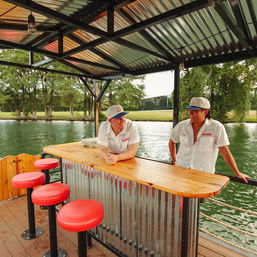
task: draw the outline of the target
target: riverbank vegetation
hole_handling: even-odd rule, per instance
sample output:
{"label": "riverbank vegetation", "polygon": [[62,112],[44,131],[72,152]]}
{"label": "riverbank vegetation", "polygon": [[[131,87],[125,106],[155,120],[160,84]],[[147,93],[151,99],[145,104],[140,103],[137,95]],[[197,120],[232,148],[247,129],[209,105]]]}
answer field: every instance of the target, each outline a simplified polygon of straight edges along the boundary
{"label": "riverbank vegetation", "polygon": [[[173,119],[173,111],[171,110],[148,110],[146,111],[131,111],[125,116],[129,119],[136,121],[172,121]],[[61,111],[59,112],[53,112],[53,117],[52,115],[51,120],[71,120],[70,117],[70,113],[66,111]],[[257,121],[257,110],[251,110],[246,116],[244,122],[252,122],[256,123]],[[7,112],[0,112],[0,119],[7,120],[17,120],[17,116],[15,113]],[[74,113],[74,119],[72,120],[85,120],[82,111],[78,111]],[[38,112],[37,120],[45,120],[44,112]],[[228,113],[228,117],[227,122],[236,122],[233,119],[234,116],[233,113]],[[104,119],[105,112],[103,112],[101,116],[102,118],[100,119],[104,120],[105,118]],[[30,116],[26,116],[28,117],[24,120],[31,120]],[[93,119],[85,119],[88,120],[93,121]]]}
{"label": "riverbank vegetation", "polygon": [[[94,114],[94,102],[96,98],[101,120],[104,119],[104,112],[111,104],[121,104],[125,110],[132,112],[127,116],[133,120],[172,120],[172,114],[164,110],[159,113],[155,111],[144,111],[149,110],[174,109],[173,95],[158,97],[154,100],[144,99],[144,76],[125,77],[114,80],[98,81],[89,78],[59,74],[54,74],[43,71],[34,71],[25,68],[9,66],[0,66],[0,111],[3,111],[1,119],[27,119],[36,120],[40,119],[51,120],[61,119],[76,120],[93,120]],[[204,96],[210,100],[212,117],[222,122],[239,122],[256,120],[256,116],[249,115],[249,110],[257,110],[257,87],[256,83],[257,71],[257,59],[255,58],[239,62],[233,62],[216,65],[210,65],[180,70],[180,77],[179,96],[180,120],[187,118],[187,111],[183,108],[188,105],[193,96]],[[4,49],[0,53],[0,59],[12,62],[23,62],[29,58],[25,51]],[[75,71],[57,62],[46,63],[44,68],[73,72]],[[40,54],[34,54],[34,62],[39,63],[44,60]]]}
{"label": "riverbank vegetation", "polygon": [[[89,78],[74,76],[27,69],[22,67],[6,66],[0,65],[0,111],[16,113],[17,119],[40,119],[42,110],[44,113],[44,119],[51,120],[53,115],[53,110],[58,111],[69,111],[69,116],[71,120],[76,120],[76,110],[83,111],[83,119],[92,119],[94,112],[94,101],[97,96],[102,95],[101,101],[99,101],[99,110],[104,110],[110,105],[117,103],[121,104],[125,109],[138,110],[144,97],[144,76],[136,76],[114,80],[98,81]],[[24,63],[28,58],[27,52],[20,50],[15,50],[3,49],[0,53],[0,59],[12,62],[19,62]],[[44,68],[52,69],[69,72],[75,72],[77,71],[58,62],[51,62],[44,65]],[[45,60],[40,54],[34,54],[34,62],[38,63]]]}

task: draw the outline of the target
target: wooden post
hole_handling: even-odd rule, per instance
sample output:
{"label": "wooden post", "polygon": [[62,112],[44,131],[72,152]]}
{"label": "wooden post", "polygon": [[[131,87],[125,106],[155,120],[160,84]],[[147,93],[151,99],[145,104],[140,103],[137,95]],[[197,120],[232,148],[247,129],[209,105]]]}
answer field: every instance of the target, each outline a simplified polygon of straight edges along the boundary
{"label": "wooden post", "polygon": [[99,136],[98,135],[99,123],[99,102],[97,102],[98,88],[98,84],[94,79],[94,90],[95,94],[94,101],[94,114],[95,130],[95,137]]}
{"label": "wooden post", "polygon": [[179,119],[179,86],[180,74],[180,70],[179,66],[177,66],[174,71],[175,71],[174,82],[174,91],[173,108],[173,127],[178,123]]}
{"label": "wooden post", "polygon": [[29,54],[29,65],[32,65],[34,62],[34,53],[30,51]]}

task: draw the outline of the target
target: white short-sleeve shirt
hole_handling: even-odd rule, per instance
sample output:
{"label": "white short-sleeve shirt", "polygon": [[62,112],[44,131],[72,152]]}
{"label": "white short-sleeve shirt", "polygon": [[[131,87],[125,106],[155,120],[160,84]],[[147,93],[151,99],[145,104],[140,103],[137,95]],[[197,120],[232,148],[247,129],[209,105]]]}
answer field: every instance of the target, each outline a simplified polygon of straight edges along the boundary
{"label": "white short-sleeve shirt", "polygon": [[124,152],[128,150],[128,145],[133,144],[139,143],[140,140],[138,130],[136,124],[134,123],[130,120],[126,119],[125,126],[123,130],[116,136],[113,130],[112,130],[110,122],[108,120],[103,122],[100,127],[97,141],[99,145],[104,145],[102,146],[108,147],[108,150],[113,153],[120,153]]}
{"label": "white short-sleeve shirt", "polygon": [[218,121],[210,119],[206,119],[205,122],[198,133],[197,141],[194,144],[193,130],[190,119],[181,122],[176,125],[173,129],[170,137],[173,142],[176,143],[180,142],[179,150],[176,156],[176,161],[175,165],[184,167],[203,171],[211,173],[215,173],[215,166],[218,155],[218,148],[223,146],[230,145],[229,140],[227,134],[223,125]]}

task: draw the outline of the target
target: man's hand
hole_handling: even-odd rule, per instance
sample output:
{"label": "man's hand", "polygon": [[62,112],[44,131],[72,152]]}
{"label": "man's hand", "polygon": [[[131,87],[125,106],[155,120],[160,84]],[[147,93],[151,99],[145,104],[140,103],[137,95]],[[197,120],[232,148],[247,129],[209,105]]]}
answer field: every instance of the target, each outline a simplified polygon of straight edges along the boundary
{"label": "man's hand", "polygon": [[109,152],[108,147],[102,146],[100,144],[99,148],[99,152],[104,159],[105,159],[106,163],[111,164],[111,165],[115,164],[119,161],[126,160],[134,157],[136,154],[138,146],[139,143],[134,143],[136,144],[132,144],[128,145],[128,150],[124,152],[115,154]]}
{"label": "man's hand", "polygon": [[247,179],[251,179],[250,178],[249,176],[242,173],[239,170],[233,156],[230,151],[228,147],[229,146],[221,146],[223,147],[219,147],[220,152],[224,159],[228,164],[238,178],[242,179],[245,183],[248,183]]}
{"label": "man's hand", "polygon": [[249,182],[246,180],[251,178],[247,175],[240,172],[237,174],[237,177],[243,180],[244,180],[245,183],[247,183]]}
{"label": "man's hand", "polygon": [[105,159],[106,163],[112,165],[117,163],[118,159],[116,155],[111,153],[108,153],[108,154]]}

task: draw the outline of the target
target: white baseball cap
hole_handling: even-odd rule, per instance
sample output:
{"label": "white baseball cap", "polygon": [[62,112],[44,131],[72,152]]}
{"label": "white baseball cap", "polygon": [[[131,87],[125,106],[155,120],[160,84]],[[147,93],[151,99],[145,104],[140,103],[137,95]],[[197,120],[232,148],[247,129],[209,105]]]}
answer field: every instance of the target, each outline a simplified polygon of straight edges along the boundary
{"label": "white baseball cap", "polygon": [[203,97],[193,97],[190,102],[190,106],[186,107],[186,109],[191,109],[195,110],[202,109],[210,109],[210,104],[209,100]]}
{"label": "white baseball cap", "polygon": [[117,119],[121,117],[122,116],[126,115],[129,112],[125,112],[122,107],[123,106],[117,105],[113,105],[109,107],[106,112],[106,117],[109,119],[113,119],[111,118]]}

